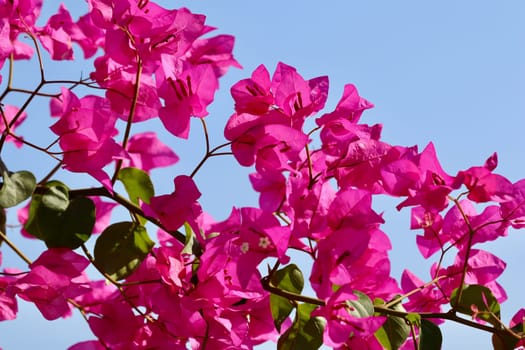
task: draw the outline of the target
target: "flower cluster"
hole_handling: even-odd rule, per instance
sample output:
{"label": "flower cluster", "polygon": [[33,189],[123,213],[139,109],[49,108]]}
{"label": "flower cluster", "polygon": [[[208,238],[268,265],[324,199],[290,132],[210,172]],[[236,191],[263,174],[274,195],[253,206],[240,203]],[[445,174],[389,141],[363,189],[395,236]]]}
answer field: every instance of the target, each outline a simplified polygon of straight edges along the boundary
{"label": "flower cluster", "polygon": [[[413,349],[428,330],[446,319],[459,322],[458,312],[473,318],[460,320],[474,327],[490,327],[499,342],[512,346],[524,345],[522,309],[507,328],[500,320],[499,304],[508,297],[497,280],[506,267],[505,262],[478,245],[507,235],[509,229],[525,226],[525,180],[513,183],[495,172],[498,156],[492,155],[484,165],[471,167],[452,176],[442,169],[432,142],[423,149],[389,144],[381,138],[382,126],[362,123],[361,116],[374,105],[359,95],[355,85],[347,84],[334,111],[323,112],[330,88],[327,76],[305,80],[294,67],[279,62],[272,75],[263,64],[230,88],[235,110],[224,126],[225,144],[211,150],[206,133],[206,156],[191,175],[177,174],[172,193],[155,195],[149,175],[153,169],[174,165],[180,158],[152,132],[130,133],[134,124],[157,118],[172,136],[188,139],[191,117],[205,118],[220,81],[230,67],[241,67],[232,56],[234,38],[228,35],[204,36],[214,29],[205,23],[205,17],[185,9],[166,9],[149,0],[87,0],[89,11],[75,21],[63,4],[43,27],[37,26],[42,0],[0,1],[0,65],[31,57],[41,45],[53,60],[74,60],[73,44],[79,45],[86,58],[96,56],[90,79],[69,82],[54,94],[40,93],[41,87],[52,83],[41,77],[40,87],[30,93],[26,104],[1,106],[0,145],[7,141],[46,153],[60,162],[38,183],[29,172],[11,173],[2,162],[1,213],[31,197],[29,204],[17,212],[24,236],[42,239],[48,247],[34,263],[16,251],[28,264],[28,270],[5,268],[0,275],[0,321],[16,319],[18,299],[33,303],[48,321],[69,316],[74,308],[80,311],[97,339],[73,345],[70,350],[109,349],[248,349],[267,341],[276,341],[284,348],[318,348],[322,343],[337,349]],[[199,202],[202,193],[192,177],[208,157],[232,154],[241,166],[254,168],[248,179],[259,196],[259,207],[234,207],[226,220],[211,219]],[[418,248],[424,259],[438,255],[427,282],[405,269],[399,282],[391,275],[388,251],[392,249],[388,235],[382,231],[383,215],[372,208],[375,196],[386,195],[399,199],[398,209],[409,208]],[[25,109],[35,95],[50,100],[50,115],[56,119],[49,127],[56,140],[48,147],[40,147],[18,135],[15,128],[28,119]],[[67,171],[92,175],[101,187],[71,190],[63,183],[50,179],[60,167]],[[303,272],[291,262],[292,249],[312,260],[308,280],[314,295],[303,295]],[[130,213],[131,221],[111,223],[111,211],[120,206]],[[156,245],[149,237],[145,224],[158,226]],[[99,233],[92,255],[85,244],[92,233]],[[92,279],[85,270],[92,265],[104,279]],[[104,94],[76,94],[78,85]],[[116,181],[122,181],[127,197],[116,192]],[[18,40],[22,34],[32,39],[32,46]],[[115,138],[121,134],[118,122],[126,125],[121,139]],[[232,152],[216,152],[229,145]],[[16,91],[8,87],[2,97]],[[0,242],[8,239],[0,229]]]}

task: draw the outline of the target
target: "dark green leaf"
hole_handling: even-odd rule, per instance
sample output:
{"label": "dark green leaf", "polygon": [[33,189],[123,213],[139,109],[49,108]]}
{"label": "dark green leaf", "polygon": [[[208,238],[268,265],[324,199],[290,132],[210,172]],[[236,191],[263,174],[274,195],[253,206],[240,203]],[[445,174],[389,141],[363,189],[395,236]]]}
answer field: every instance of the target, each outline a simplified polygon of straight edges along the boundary
{"label": "dark green leaf", "polygon": [[95,206],[92,200],[86,197],[81,197],[72,199],[66,210],[57,217],[56,229],[47,233],[45,241],[48,247],[64,247],[76,249],[90,238],[95,222]]}
{"label": "dark green leaf", "polygon": [[36,179],[33,174],[27,171],[22,171],[11,173],[4,171],[2,175],[3,179],[3,183],[0,189],[0,207],[5,208],[13,207],[22,202],[30,197],[36,187]]}
{"label": "dark green leaf", "polygon": [[[386,335],[387,339],[387,344],[389,349],[396,350],[404,343],[410,333],[410,326],[406,323],[405,318],[388,315],[386,320],[382,327]],[[398,311],[406,311],[400,303],[393,306],[392,309]],[[381,343],[384,345],[386,345],[382,342],[386,339],[380,339]]]}
{"label": "dark green leaf", "polygon": [[135,168],[130,167],[121,169],[120,170],[117,177],[123,184],[129,196],[130,200],[134,203],[138,205],[139,203],[139,199],[148,204],[150,203],[150,199],[154,194],[154,187],[152,182],[148,174],[142,170]]}
{"label": "dark green leaf", "polygon": [[[492,293],[491,290],[484,286],[478,285],[465,285],[462,294],[461,299],[458,304],[458,288],[453,291],[451,295],[451,301],[450,303],[453,308],[459,312],[470,316],[474,316],[479,319],[486,321],[496,326],[500,324],[499,320],[500,316],[500,305]],[[476,314],[474,315],[476,308],[477,310]]]}
{"label": "dark green leaf", "polygon": [[420,350],[440,350],[442,346],[442,335],[439,327],[430,321],[422,318],[421,323],[419,339]]}
{"label": "dark green leaf", "polygon": [[74,249],[79,247],[83,243],[88,240],[92,232],[95,222],[95,205],[88,197],[79,197],[70,201],[68,197],[69,195],[69,189],[63,183],[56,181],[47,182],[44,193],[34,194],[29,209],[29,216],[25,226],[26,231],[45,242],[48,247],[62,247]]}
{"label": "dark green leaf", "polygon": [[275,325],[277,330],[280,331],[281,325],[287,318],[293,309],[293,305],[289,299],[273,294],[271,294],[270,297],[271,310]]}
{"label": "dark green leaf", "polygon": [[145,228],[138,224],[131,222],[120,222],[111,225],[104,230],[97,240],[94,249],[95,262],[96,266],[112,278],[118,280],[128,277],[139,265],[145,258],[150,251],[154,244],[150,239]]}
{"label": "dark green leaf", "polygon": [[41,195],[41,199],[42,205],[51,210],[56,211],[65,211],[69,205],[69,188],[64,184],[58,181],[51,181],[46,184],[46,188],[45,192]]}
{"label": "dark green leaf", "polygon": [[271,280],[272,284],[277,287],[284,290],[295,293],[301,293],[304,286],[304,278],[302,273],[300,269],[295,264],[291,264],[275,272]]}
{"label": "dark green leaf", "polygon": [[278,342],[278,350],[316,350],[323,344],[323,331],[327,321],[321,317],[311,317],[311,313],[317,306],[310,304],[304,303],[298,305],[295,319],[292,325],[280,338]]}
{"label": "dark green leaf", "polygon": [[374,315],[374,306],[371,300],[367,295],[363,293],[358,291],[354,291],[354,294],[359,298],[356,300],[346,300],[347,310],[352,316],[357,317],[368,317]]}
{"label": "dark green leaf", "polygon": [[[301,271],[295,264],[291,264],[275,272],[271,281],[273,286],[283,290],[300,294],[304,286],[304,279]],[[271,309],[276,328],[280,330],[281,325],[286,319],[293,309],[292,303],[286,298],[275,294],[271,294],[270,299]]]}

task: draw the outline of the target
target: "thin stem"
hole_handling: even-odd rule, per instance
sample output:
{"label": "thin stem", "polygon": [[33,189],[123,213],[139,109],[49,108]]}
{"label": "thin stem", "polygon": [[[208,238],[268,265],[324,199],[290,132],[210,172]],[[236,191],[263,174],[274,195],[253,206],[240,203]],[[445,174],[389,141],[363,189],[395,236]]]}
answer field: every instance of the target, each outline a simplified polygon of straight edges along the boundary
{"label": "thin stem", "polygon": [[200,169],[209,158],[214,156],[225,155],[231,155],[231,152],[225,153],[220,152],[214,153],[218,150],[227,146],[231,144],[231,142],[219,145],[212,149],[210,149],[210,145],[208,132],[206,123],[205,123],[204,119],[200,118],[202,125],[204,133],[206,150],[205,154],[201,160],[189,176],[193,178]]}
{"label": "thin stem", "polygon": [[409,324],[410,326],[410,330],[412,337],[414,345],[414,349],[417,350],[419,350],[419,341],[416,336],[415,327],[413,323],[411,321]]}
{"label": "thin stem", "polygon": [[62,160],[55,165],[55,167],[38,183],[41,184],[46,184],[55,173],[60,169],[62,165]]}
{"label": "thin stem", "polygon": [[207,125],[204,119],[203,118],[199,118],[201,122],[203,129],[205,137],[205,140],[206,154],[209,154],[210,152],[210,147],[209,136],[207,128]]}
{"label": "thin stem", "polygon": [[[122,148],[125,150],[127,146],[131,132],[131,129],[137,106],[137,104],[140,88],[140,82],[143,66],[142,61],[139,56],[137,59],[137,71],[135,80],[133,97],[130,109],[122,143]],[[122,165],[122,160],[118,160],[112,180],[111,181],[113,185],[116,182],[118,174]]]}
{"label": "thin stem", "polygon": [[309,182],[308,188],[311,189],[314,184],[313,175],[313,171],[312,167],[313,167],[309,149],[308,144],[306,144],[305,147],[306,154],[308,166]]}
{"label": "thin stem", "polygon": [[457,207],[461,214],[464,221],[467,226],[468,230],[468,242],[466,248],[465,256],[462,270],[461,281],[459,287],[457,299],[456,303],[458,306],[461,302],[461,298],[463,293],[463,285],[464,287],[468,266],[468,262],[470,254],[472,247],[472,242],[474,234],[475,233],[471,225],[468,217],[465,213],[458,200],[459,199],[453,199],[453,201]]}
{"label": "thin stem", "polygon": [[0,231],[0,238],[3,242],[4,240],[8,246],[23,260],[28,264],[26,265],[31,265],[32,263],[32,261],[14,244],[9,240],[7,236],[4,232]]}
{"label": "thin stem", "polygon": [[[152,223],[157,226],[171,235],[180,242],[184,244],[186,239],[186,236],[178,231],[169,230],[156,218],[148,216],[143,212],[141,208],[115,192],[111,193],[106,188],[102,187],[97,188],[81,189],[74,190],[70,190],[68,194],[72,197],[79,196],[101,196],[109,198],[125,207],[129,211],[143,217]],[[37,187],[35,191],[37,193],[41,190]]]}
{"label": "thin stem", "polygon": [[449,277],[445,275],[441,275],[441,276],[436,277],[431,281],[424,284],[414,289],[409,292],[397,297],[384,305],[385,307],[389,308],[399,303],[406,298],[407,298],[419,292],[432,285],[437,283],[437,282],[442,279],[447,278]]}
{"label": "thin stem", "polygon": [[261,282],[264,289],[274,294],[281,296],[290,300],[300,301],[315,305],[325,306],[326,304],[324,301],[316,298],[310,297],[295,293],[280,289],[272,283],[270,278],[267,276],[262,278]]}
{"label": "thin stem", "polygon": [[44,70],[43,61],[40,49],[36,37],[33,35],[34,34],[29,32],[27,33],[33,42],[34,44],[37,55],[37,58],[39,63],[39,67],[41,80],[41,84],[43,84],[45,81],[45,74]]}
{"label": "thin stem", "polygon": [[[501,329],[488,326],[472,321],[458,317],[452,309],[448,312],[444,313],[440,313],[422,312],[418,313],[422,319],[444,319],[452,321],[466,325],[470,327],[478,329],[492,333],[497,333],[502,331]],[[385,315],[390,315],[405,318],[409,313],[407,312],[395,310],[385,307],[385,305],[374,305],[374,311],[380,314]]]}

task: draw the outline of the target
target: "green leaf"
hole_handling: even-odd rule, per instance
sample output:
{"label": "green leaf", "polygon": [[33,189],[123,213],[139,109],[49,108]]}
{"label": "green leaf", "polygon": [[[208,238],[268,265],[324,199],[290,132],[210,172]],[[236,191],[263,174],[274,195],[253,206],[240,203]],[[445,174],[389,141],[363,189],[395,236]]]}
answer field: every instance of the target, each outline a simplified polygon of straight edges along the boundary
{"label": "green leaf", "polygon": [[129,222],[120,222],[111,225],[105,229],[97,239],[94,250],[95,263],[97,267],[113,279],[118,280],[128,277],[140,264],[147,256],[154,244],[149,237],[145,228],[137,223]]}
{"label": "green leaf", "polygon": [[3,183],[0,189],[0,207],[5,208],[13,207],[29,198],[36,188],[36,179],[32,173],[27,171],[21,171],[13,173],[9,173],[8,171],[4,171],[2,175],[3,179]]}
{"label": "green leaf", "polygon": [[392,346],[389,339],[388,335],[384,327],[382,326],[374,334],[376,338],[380,343],[382,346],[384,350],[393,350]]}
{"label": "green leaf", "polygon": [[69,189],[66,185],[59,181],[51,181],[46,184],[45,192],[41,195],[41,199],[42,205],[51,210],[56,211],[65,211],[69,205]]}
{"label": "green leaf", "polygon": [[[450,304],[456,311],[488,322],[498,327],[500,323],[499,319],[500,317],[500,305],[492,293],[491,290],[484,286],[478,285],[465,285],[462,294],[461,299],[458,304],[459,287],[452,292]],[[474,312],[476,308],[478,312]]]}
{"label": "green leaf", "polygon": [[278,345],[278,350],[317,350],[323,343],[323,332],[327,321],[321,317],[311,317],[311,312],[318,306],[310,304],[304,303],[298,305],[295,320],[291,327],[279,338]]}
{"label": "green leaf", "polygon": [[142,170],[135,168],[130,167],[121,169],[118,173],[117,179],[122,182],[128,194],[131,201],[135,204],[139,205],[139,199],[148,204],[150,203],[150,199],[154,196],[154,187],[152,182],[148,174]]}
{"label": "green leaf", "polygon": [[412,324],[413,324],[419,328],[421,324],[421,316],[417,313],[408,313],[405,317],[406,320]]}
{"label": "green leaf", "polygon": [[[272,285],[280,289],[299,294],[302,290],[304,286],[304,279],[301,271],[295,264],[291,264],[275,272],[271,280]],[[281,326],[293,309],[293,304],[286,298],[275,294],[271,294],[270,301],[272,314],[276,328],[279,330]]]}
{"label": "green leaf", "polygon": [[193,255],[197,257],[199,257],[202,253],[202,251],[196,236],[191,227],[187,222],[184,223],[185,235],[185,243],[184,247],[182,251],[182,254],[186,254]]}
{"label": "green leaf", "polygon": [[64,247],[76,249],[90,238],[95,222],[95,206],[92,200],[86,197],[80,197],[72,199],[66,210],[58,216],[56,224],[56,229],[47,233],[45,242],[48,247]]}
{"label": "green leaf", "polygon": [[[410,326],[406,322],[404,318],[390,315],[387,315],[387,319],[380,329],[383,329],[384,333],[380,331],[378,339],[387,349],[396,350],[404,343],[410,333]],[[397,311],[407,312],[399,302],[398,304],[397,304],[390,308]]]}
{"label": "green leaf", "polygon": [[368,317],[374,315],[374,306],[370,298],[365,294],[359,291],[354,291],[354,294],[359,298],[356,300],[346,300],[347,310],[352,316],[361,318],[362,317]]}
{"label": "green leaf", "polygon": [[276,329],[280,332],[281,326],[282,324],[287,318],[293,309],[293,305],[289,299],[273,294],[271,294],[270,299],[271,309],[272,315]]}
{"label": "green leaf", "polygon": [[66,185],[58,181],[51,181],[45,185],[44,193],[34,194],[29,209],[29,216],[25,226],[26,231],[45,242],[48,247],[63,247],[72,249],[76,249],[83,243],[88,240],[92,232],[95,222],[95,206],[92,200],[86,197],[79,197],[69,200],[69,190]]}
{"label": "green leaf", "polygon": [[420,350],[440,350],[442,346],[442,335],[439,327],[432,322],[422,318],[421,323],[419,339]]}

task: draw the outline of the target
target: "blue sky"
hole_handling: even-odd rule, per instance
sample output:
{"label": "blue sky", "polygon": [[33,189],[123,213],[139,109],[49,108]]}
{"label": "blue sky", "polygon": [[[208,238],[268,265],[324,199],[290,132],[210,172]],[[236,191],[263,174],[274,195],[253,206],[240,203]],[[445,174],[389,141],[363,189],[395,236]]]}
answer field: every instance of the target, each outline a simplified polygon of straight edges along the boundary
{"label": "blue sky", "polygon": [[[430,140],[434,143],[445,170],[451,174],[474,165],[481,165],[495,150],[499,156],[499,172],[514,181],[524,177],[525,121],[525,3],[521,1],[404,1],[328,1],[322,2],[265,0],[260,2],[202,0],[198,1],[162,1],[163,6],[185,6],[194,12],[206,14],[210,25],[218,27],[217,33],[236,35],[235,55],[244,68],[231,70],[223,80],[208,118],[212,144],[222,143],[222,127],[233,110],[228,88],[236,81],[249,76],[254,68],[262,63],[272,72],[278,61],[293,65],[306,79],[328,74],[330,81],[330,95],[326,110],[334,107],[346,83],[355,83],[361,95],[375,104],[375,108],[363,114],[362,122],[383,124],[383,139],[393,144],[424,147]],[[63,349],[77,341],[91,338],[85,323],[78,316],[72,320],[49,322],[41,320],[33,306],[21,304],[19,321],[0,323],[0,345],[4,350],[40,347]],[[195,178],[203,194],[202,206],[218,219],[224,218],[233,206],[257,205],[257,197],[251,192],[247,176],[249,170],[239,168],[228,158],[211,160]],[[394,276],[399,276],[404,268],[409,268],[424,279],[429,277],[428,268],[433,261],[424,261],[415,249],[415,233],[409,230],[408,211],[395,212],[395,201],[379,200],[376,206],[385,213],[387,224],[383,228],[393,241],[392,264]],[[524,232],[511,232],[509,237],[485,246],[508,263],[507,270],[500,279],[510,297],[502,306],[503,319],[507,320],[520,307],[524,306],[521,279],[521,258],[525,240]],[[165,138],[183,160],[174,168],[155,174],[158,194],[170,192],[174,175],[190,172],[202,151],[202,133],[194,122],[189,144]],[[453,324],[444,324],[444,350],[465,347],[490,348],[490,335]],[[55,72],[77,78],[79,65],[71,65],[68,69]],[[38,245],[19,240],[20,244],[36,257]],[[6,266],[14,259],[3,245]],[[69,9],[74,8],[76,1],[68,1]],[[12,156],[19,159],[19,155],[13,150]],[[153,124],[142,128],[159,128]]]}

